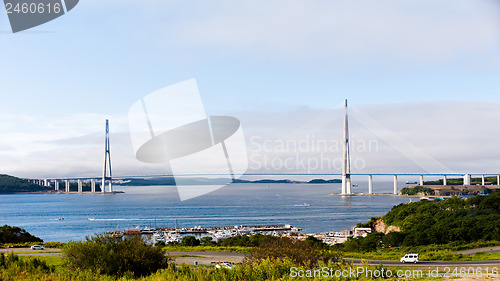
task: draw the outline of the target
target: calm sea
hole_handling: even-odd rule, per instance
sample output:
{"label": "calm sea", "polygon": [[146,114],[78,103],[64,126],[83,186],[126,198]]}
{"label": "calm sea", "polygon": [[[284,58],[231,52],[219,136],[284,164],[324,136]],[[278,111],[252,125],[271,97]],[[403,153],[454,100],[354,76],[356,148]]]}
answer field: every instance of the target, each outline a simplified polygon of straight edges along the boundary
{"label": "calm sea", "polygon": [[[0,195],[0,224],[17,225],[47,241],[64,241],[80,239],[91,234],[136,227],[160,227],[173,226],[176,219],[178,227],[191,226],[247,225],[262,224],[288,224],[302,228],[308,233],[347,229],[359,222],[366,222],[370,217],[383,215],[390,210],[393,205],[410,202],[410,198],[386,196],[356,196],[352,197],[328,196],[328,194],[340,191],[340,184],[232,184],[211,193],[194,199],[180,202],[175,186],[116,187],[115,190],[121,190],[126,193],[112,195],[90,194],[26,194]],[[386,183],[378,192],[390,192],[392,183]],[[310,206],[299,206],[305,202]],[[365,191],[355,189],[352,191],[359,192]]]}

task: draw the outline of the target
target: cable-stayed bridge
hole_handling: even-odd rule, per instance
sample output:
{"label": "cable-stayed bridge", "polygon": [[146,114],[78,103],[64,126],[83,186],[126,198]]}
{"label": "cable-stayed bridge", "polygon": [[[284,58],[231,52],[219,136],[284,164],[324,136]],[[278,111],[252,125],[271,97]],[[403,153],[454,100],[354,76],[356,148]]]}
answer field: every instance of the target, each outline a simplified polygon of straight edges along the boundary
{"label": "cable-stayed bridge", "polygon": [[[83,193],[83,183],[90,183],[91,193],[113,193],[112,187],[110,190],[112,180],[137,179],[160,178],[189,177],[206,177],[215,178],[232,176],[227,174],[203,174],[174,174],[142,175],[118,176],[106,179],[108,188],[99,192],[96,189],[96,183],[102,179],[99,177],[79,177],[59,178],[27,179],[31,182],[44,186],[53,186],[55,191],[59,191],[70,192],[70,183],[77,183],[78,187],[78,193]],[[417,176],[420,178],[419,185],[424,185],[424,177],[442,177],[444,186],[447,186],[447,179],[454,178],[463,177],[463,185],[471,185],[471,178],[474,176],[481,177],[483,185],[487,184],[485,178],[495,176],[497,177],[497,183],[500,183],[500,175],[491,173],[351,173],[349,177],[368,177],[368,194],[374,194],[373,185],[373,177],[389,176],[393,177],[393,193],[398,195],[398,177],[403,176]],[[246,173],[245,176],[321,176],[325,177],[330,176],[342,176],[342,173]]]}
{"label": "cable-stayed bridge", "polygon": [[[485,176],[497,176],[496,184],[500,186],[500,174],[482,173],[456,173],[452,172],[436,173],[351,173],[350,164],[350,151],[347,108],[347,100],[345,100],[345,107],[342,169],[342,173],[277,173],[255,172],[246,172],[243,176],[340,176],[342,180],[341,195],[352,195],[351,186],[352,188],[351,178],[355,176],[358,177],[368,177],[368,194],[373,194],[373,177],[384,176],[389,176],[393,177],[393,193],[398,195],[398,177],[405,176],[419,176],[420,180],[420,185],[424,185],[424,177],[442,177],[444,186],[446,186],[448,177],[463,177],[463,186],[471,185],[471,176],[480,176],[482,179],[482,185],[486,185]],[[97,193],[96,182],[101,181],[101,190],[99,193],[113,193],[112,180],[134,179],[161,178],[181,178],[185,177],[200,178],[207,177],[212,179],[217,177],[235,180],[233,174],[219,173],[199,173],[144,175],[125,175],[112,177],[109,132],[109,123],[106,119],[105,143],[103,173],[101,177],[83,177],[28,179],[31,182],[45,186],[54,186],[54,191],[62,191],[60,184],[64,183],[64,191],[68,193],[70,192],[71,183],[77,182],[77,193],[83,193],[83,183],[90,183],[90,193]],[[447,170],[443,165],[424,154],[425,161],[418,165],[429,170],[427,166],[437,167],[437,170]],[[364,119],[366,124],[377,127],[383,126],[365,116]],[[382,128],[381,132],[385,134],[391,134],[388,129]],[[402,144],[403,140],[396,138],[398,142]],[[410,147],[410,150],[416,150],[416,147]],[[417,150],[416,154],[421,155]]]}

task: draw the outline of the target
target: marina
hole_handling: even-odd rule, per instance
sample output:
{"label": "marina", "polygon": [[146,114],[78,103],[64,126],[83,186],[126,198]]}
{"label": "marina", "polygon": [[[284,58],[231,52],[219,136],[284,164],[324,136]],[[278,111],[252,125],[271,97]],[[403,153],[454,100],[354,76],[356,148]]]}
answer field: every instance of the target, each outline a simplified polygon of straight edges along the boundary
{"label": "marina", "polygon": [[180,242],[183,236],[191,235],[204,236],[210,236],[216,241],[239,235],[252,235],[258,233],[277,236],[288,235],[292,233],[298,234],[303,229],[294,227],[288,224],[280,224],[278,225],[273,225],[223,226],[208,226],[204,227],[200,226],[188,227],[176,227],[154,228],[146,227],[142,229],[139,227],[123,230],[112,231],[106,233],[111,235],[120,236],[130,234],[152,235],[152,238],[156,241],[162,241],[166,243],[173,242]]}
{"label": "marina", "polygon": [[221,226],[211,226],[203,227],[201,226],[173,228],[154,228],[146,227],[142,229],[139,227],[123,230],[107,232],[107,234],[114,236],[133,235],[146,235],[151,237],[155,243],[160,242],[167,244],[175,244],[180,243],[185,236],[193,235],[199,237],[211,237],[215,242],[239,235],[244,235],[251,236],[256,234],[269,235],[280,237],[287,237],[299,240],[304,240],[308,237],[313,237],[321,241],[326,244],[331,245],[345,242],[349,238],[355,238],[364,237],[371,233],[371,228],[358,228],[354,227],[350,229],[339,231],[335,231],[311,233],[304,233],[301,228],[295,227],[287,224],[275,225]]}

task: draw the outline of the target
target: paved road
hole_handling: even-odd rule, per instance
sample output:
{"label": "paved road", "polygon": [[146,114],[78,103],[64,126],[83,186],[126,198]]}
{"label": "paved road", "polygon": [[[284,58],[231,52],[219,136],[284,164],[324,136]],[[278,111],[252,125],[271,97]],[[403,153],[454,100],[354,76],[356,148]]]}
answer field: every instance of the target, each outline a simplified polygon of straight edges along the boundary
{"label": "paved road", "polygon": [[[365,261],[372,265],[376,265],[383,264],[381,265],[402,266],[400,265],[409,266],[418,266],[423,267],[421,266],[438,267],[453,267],[474,266],[491,266],[496,265],[500,267],[500,260],[480,261],[422,261],[416,264],[412,263],[407,263],[403,264],[398,261],[386,260],[367,260]],[[359,259],[344,259],[355,264],[361,264],[363,260]]]}
{"label": "paved road", "polygon": [[[19,256],[55,256],[62,257],[62,249],[58,248],[45,248],[45,250],[30,250],[32,249],[28,247],[25,247],[21,248],[0,248],[0,253],[8,254],[8,253],[12,252]],[[56,251],[59,253],[48,253],[48,251],[52,252]]]}
{"label": "paved road", "polygon": [[182,255],[188,255],[191,257],[175,257],[173,258],[176,264],[182,264],[180,263],[190,264],[194,264],[195,260],[199,265],[210,265],[214,263],[223,262],[241,263],[249,254],[245,253],[223,252],[167,252],[168,255],[173,255],[177,256]]}
{"label": "paved road", "polygon": [[485,247],[481,248],[473,249],[458,251],[456,253],[467,255],[473,255],[479,252],[493,253],[497,253],[500,252],[500,246],[495,246],[493,247]]}

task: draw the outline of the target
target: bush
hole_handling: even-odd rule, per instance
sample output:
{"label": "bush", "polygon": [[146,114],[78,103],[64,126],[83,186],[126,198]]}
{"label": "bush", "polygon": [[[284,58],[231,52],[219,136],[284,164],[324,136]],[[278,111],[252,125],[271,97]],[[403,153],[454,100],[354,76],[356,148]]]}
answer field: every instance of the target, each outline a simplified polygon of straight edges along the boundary
{"label": "bush", "polygon": [[251,263],[268,259],[290,259],[295,264],[302,266],[306,266],[311,268],[317,266],[319,262],[325,263],[338,261],[341,258],[339,254],[311,240],[301,241],[285,237],[269,241],[262,244],[258,247],[254,249],[249,258],[246,259],[246,263]]}
{"label": "bush", "polygon": [[180,246],[198,246],[200,245],[200,241],[193,236],[185,236],[181,241]]}
{"label": "bush", "polygon": [[416,186],[414,187],[405,187],[401,190],[401,194],[404,195],[416,195],[420,193],[422,193],[426,195],[434,195],[434,191],[433,189],[421,186]]}
{"label": "bush", "polygon": [[6,258],[3,253],[0,256],[0,269],[5,270],[11,270],[16,269],[20,271],[29,272],[35,272],[50,273],[54,271],[54,267],[50,266],[45,262],[37,258],[31,258],[33,257],[21,259],[17,255],[13,254],[9,254]]}
{"label": "bush", "polygon": [[208,236],[204,237],[203,236],[200,240],[201,245],[206,246],[215,246],[216,244],[213,240],[213,238]]}
{"label": "bush", "polygon": [[168,267],[168,259],[160,248],[147,243],[144,237],[139,235],[135,235],[123,238],[110,235],[98,235],[91,237],[87,237],[85,241],[69,241],[64,250],[67,266],[72,269],[86,269],[101,273],[120,277],[131,273],[137,277],[148,275],[160,269]]}

